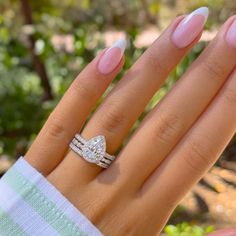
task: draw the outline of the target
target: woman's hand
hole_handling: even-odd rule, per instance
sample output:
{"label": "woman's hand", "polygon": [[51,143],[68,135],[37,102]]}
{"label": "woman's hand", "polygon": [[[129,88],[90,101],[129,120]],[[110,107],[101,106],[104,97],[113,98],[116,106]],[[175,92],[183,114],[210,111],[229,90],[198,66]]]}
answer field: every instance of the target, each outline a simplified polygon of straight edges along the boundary
{"label": "woman's hand", "polygon": [[231,17],[223,26],[215,38],[196,60],[168,94],[149,114],[110,167],[105,170],[96,165],[88,163],[67,147],[76,133],[82,130],[81,134],[84,138],[89,139],[97,135],[105,135],[107,142],[107,153],[114,154],[118,150],[133,125],[145,108],[147,104],[154,94],[161,86],[169,74],[200,37],[208,12],[207,8],[200,8],[190,15],[178,17],[136,62],[128,71],[124,77],[112,91],[84,127],[86,119],[99,98],[120,70],[124,62],[123,53],[124,41],[120,41],[110,49],[106,49],[93,60],[80,74],[75,80],[51,115],[33,144],[25,156],[26,160],[45,175],[49,181],[98,227],[106,235],[156,235],[161,231],[171,213],[182,198],[215,162],[235,133],[236,123],[236,74],[234,70],[236,63],[236,16]]}

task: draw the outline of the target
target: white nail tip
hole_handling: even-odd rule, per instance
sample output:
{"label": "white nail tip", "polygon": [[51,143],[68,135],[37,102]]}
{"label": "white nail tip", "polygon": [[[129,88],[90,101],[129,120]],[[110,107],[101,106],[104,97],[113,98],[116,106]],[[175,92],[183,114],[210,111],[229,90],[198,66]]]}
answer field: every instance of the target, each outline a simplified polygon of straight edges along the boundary
{"label": "white nail tip", "polygon": [[184,23],[186,23],[193,17],[191,16],[197,15],[201,15],[203,16],[205,20],[204,23],[206,22],[209,14],[209,10],[208,7],[201,7],[197,9],[191,13],[185,18]]}
{"label": "white nail tip", "polygon": [[117,47],[121,49],[122,53],[124,53],[127,43],[125,39],[120,39],[116,41],[112,44],[112,45],[109,50],[113,48]]}

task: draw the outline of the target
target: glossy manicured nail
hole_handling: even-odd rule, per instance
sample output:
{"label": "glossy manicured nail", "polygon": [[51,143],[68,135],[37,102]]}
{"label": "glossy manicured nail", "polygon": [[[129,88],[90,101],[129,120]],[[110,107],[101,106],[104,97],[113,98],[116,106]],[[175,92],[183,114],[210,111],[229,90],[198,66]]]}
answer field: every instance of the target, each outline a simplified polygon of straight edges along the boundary
{"label": "glossy manicured nail", "polygon": [[197,9],[190,14],[185,17],[179,24],[172,35],[172,40],[175,45],[179,48],[183,48],[189,45],[193,42],[203,29],[204,25],[207,20],[209,12],[208,8],[206,7],[202,7]]}
{"label": "glossy manicured nail", "polygon": [[228,30],[227,34],[226,35],[226,39],[227,43],[231,46],[236,47],[236,21],[235,19]]}
{"label": "glossy manicured nail", "polygon": [[112,72],[118,65],[124,53],[124,51],[126,47],[126,40],[122,39],[121,39],[119,40],[118,40],[104,53],[99,62],[98,67],[99,71],[103,74],[108,74]]}

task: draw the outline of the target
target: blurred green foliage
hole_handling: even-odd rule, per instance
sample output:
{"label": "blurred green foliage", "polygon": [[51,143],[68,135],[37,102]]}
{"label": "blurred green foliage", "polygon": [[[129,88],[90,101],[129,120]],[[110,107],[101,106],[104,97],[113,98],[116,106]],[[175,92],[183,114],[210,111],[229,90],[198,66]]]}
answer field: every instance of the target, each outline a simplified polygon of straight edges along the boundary
{"label": "blurred green foliage", "polygon": [[[130,67],[137,58],[141,55],[145,48],[135,48],[133,43],[141,31],[149,24],[161,25],[159,15],[163,8],[168,8],[177,15],[183,11],[190,10],[202,5],[209,5],[211,10],[208,28],[220,23],[236,9],[234,1],[212,0],[181,1],[169,0],[136,0],[132,1],[118,0],[107,1],[103,0],[64,0],[60,1],[48,0],[30,1],[34,21],[34,25],[25,25],[21,7],[21,2],[17,0],[0,0],[0,103],[0,154],[7,154],[15,158],[25,152],[28,146],[40,129],[48,116],[66,90],[73,79],[95,56],[105,45],[101,33],[110,30],[121,30],[125,32],[130,43],[126,53],[126,61],[124,69],[113,83],[119,80],[126,69]],[[154,97],[135,125],[134,129],[140,123],[147,113],[169,90],[186,69],[205,47],[205,43],[201,43],[195,47],[173,72]],[[45,102],[42,98],[43,90],[40,84],[38,75],[35,71],[29,51],[29,46],[27,40],[28,35],[35,39],[35,53],[45,65],[54,95],[54,100]],[[64,37],[69,37],[70,43],[58,48],[53,42],[53,38],[57,35]],[[72,44],[72,49],[68,48],[68,44]]]}
{"label": "blurred green foliage", "polygon": [[206,227],[202,227],[195,225],[191,225],[188,223],[184,222],[180,224],[175,225],[177,226],[171,225],[167,225],[164,230],[164,231],[167,235],[168,236],[204,236],[209,233],[214,231],[214,228],[211,226]]}
{"label": "blurred green foliage", "polygon": [[[143,28],[143,24],[158,21],[158,17],[155,17],[159,11],[161,6],[159,1],[134,1],[130,2],[124,1],[113,1],[106,5],[104,0],[92,1],[87,0],[79,1],[60,1],[50,0],[30,1],[33,15],[35,21],[33,25],[25,25],[19,1],[6,0],[1,2],[0,29],[0,99],[1,103],[0,112],[0,154],[7,154],[14,158],[24,153],[28,147],[29,143],[33,140],[48,116],[66,90],[73,79],[82,68],[94,58],[98,51],[105,46],[102,38],[96,32],[104,32],[108,29],[122,29],[126,31],[129,36],[129,46],[126,52],[126,63],[124,69],[113,83],[115,83],[119,80],[126,69],[130,67],[137,58],[141,55],[145,48],[135,48],[133,43],[139,33]],[[42,96],[43,90],[40,84],[38,76],[35,72],[29,52],[27,41],[29,35],[34,37],[36,41],[35,53],[38,55],[45,65],[50,79],[54,95],[54,101],[43,101]],[[140,123],[146,114],[166,93],[185,70],[188,66],[198,55],[204,47],[204,42],[195,47],[192,51],[173,72],[170,77],[154,97],[147,108],[134,127]],[[65,47],[57,48],[52,44],[52,37],[58,34],[70,36],[72,41],[73,50],[69,50]],[[148,9],[143,10],[144,6]]]}

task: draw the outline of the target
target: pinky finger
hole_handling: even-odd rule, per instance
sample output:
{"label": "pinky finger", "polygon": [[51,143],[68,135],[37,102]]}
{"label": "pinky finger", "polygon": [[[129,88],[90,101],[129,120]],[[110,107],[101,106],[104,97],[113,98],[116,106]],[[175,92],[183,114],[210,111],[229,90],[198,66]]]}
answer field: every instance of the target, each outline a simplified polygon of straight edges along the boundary
{"label": "pinky finger", "polygon": [[162,203],[163,204],[172,208],[176,206],[176,205],[190,189],[205,173],[216,161],[232,138],[234,136],[236,128],[236,70],[235,70],[211,103],[206,110],[202,114],[197,121],[167,157],[160,167],[155,171],[145,183],[142,189],[145,193],[147,203],[150,207],[157,204],[157,199],[164,199]]}

